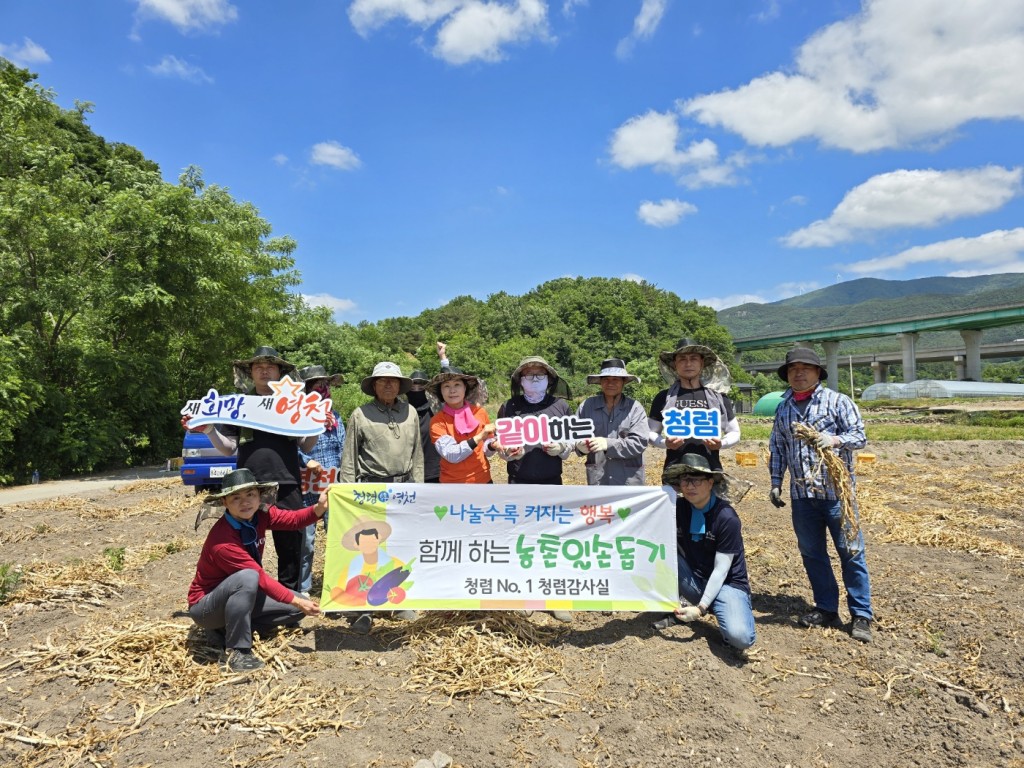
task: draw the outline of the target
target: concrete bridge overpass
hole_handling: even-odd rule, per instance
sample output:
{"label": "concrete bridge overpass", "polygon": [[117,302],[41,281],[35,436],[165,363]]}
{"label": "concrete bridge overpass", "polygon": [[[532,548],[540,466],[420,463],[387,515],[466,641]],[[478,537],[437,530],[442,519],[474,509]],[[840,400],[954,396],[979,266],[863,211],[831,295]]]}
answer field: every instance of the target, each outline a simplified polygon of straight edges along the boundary
{"label": "concrete bridge overpass", "polygon": [[[733,341],[737,352],[790,344],[807,347],[819,342],[824,348],[829,381],[838,381],[838,348],[841,341],[895,335],[900,339],[902,350],[893,360],[883,360],[887,355],[854,355],[854,360],[865,357],[864,364],[872,364],[876,382],[886,380],[888,364],[899,361],[902,365],[904,382],[916,380],[916,360],[952,360],[957,363],[960,379],[981,380],[982,337],[983,329],[1024,323],[1024,303],[987,308],[923,315],[856,326],[831,327],[793,334],[739,338]],[[958,330],[965,343],[963,349],[917,351],[917,340],[921,332]],[[1024,343],[1014,342],[1008,345],[987,345],[985,357],[1013,357],[1024,353]],[[750,371],[759,370],[768,364],[744,365]],[[1009,347],[998,355],[994,347]],[[769,369],[775,371],[781,361]]]}

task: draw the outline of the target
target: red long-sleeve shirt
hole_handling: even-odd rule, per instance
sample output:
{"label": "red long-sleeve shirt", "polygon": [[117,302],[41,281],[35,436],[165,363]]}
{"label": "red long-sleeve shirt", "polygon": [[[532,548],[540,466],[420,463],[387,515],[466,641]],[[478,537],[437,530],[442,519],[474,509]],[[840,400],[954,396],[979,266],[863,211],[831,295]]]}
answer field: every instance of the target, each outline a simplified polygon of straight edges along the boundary
{"label": "red long-sleeve shirt", "polygon": [[[213,526],[207,536],[198,561],[195,575],[188,592],[188,605],[192,606],[214,589],[228,576],[243,569],[253,569],[259,573],[259,588],[273,599],[283,603],[292,603],[293,592],[269,576],[242,545],[239,531],[235,530],[223,516]],[[262,558],[267,530],[299,530],[318,520],[313,506],[297,510],[284,510],[272,505],[258,511],[254,518],[257,534],[256,545]]]}

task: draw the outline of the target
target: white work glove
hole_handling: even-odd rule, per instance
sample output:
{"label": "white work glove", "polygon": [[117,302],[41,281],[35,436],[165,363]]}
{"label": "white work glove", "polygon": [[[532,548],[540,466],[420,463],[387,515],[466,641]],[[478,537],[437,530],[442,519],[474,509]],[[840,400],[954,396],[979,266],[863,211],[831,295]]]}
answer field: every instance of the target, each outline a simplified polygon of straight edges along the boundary
{"label": "white work glove", "polygon": [[691,605],[687,605],[675,611],[675,615],[680,621],[687,622],[692,622],[700,619],[702,615],[699,607]]}
{"label": "white work glove", "polygon": [[769,496],[770,502],[777,508],[782,508],[786,506],[786,502],[782,498],[781,487],[772,487]]}
{"label": "white work glove", "polygon": [[816,439],[815,443],[821,450],[831,450],[834,446],[834,436],[826,433],[820,433]]}
{"label": "white work glove", "polygon": [[565,446],[561,443],[557,442],[550,442],[542,446],[544,452],[551,456],[558,456],[565,450]]}
{"label": "white work glove", "polygon": [[588,445],[591,452],[606,451],[608,447],[608,438],[604,437],[594,437],[587,440]]}
{"label": "white work glove", "polygon": [[591,452],[588,440],[581,440],[575,443],[575,450],[582,454],[587,454]]}

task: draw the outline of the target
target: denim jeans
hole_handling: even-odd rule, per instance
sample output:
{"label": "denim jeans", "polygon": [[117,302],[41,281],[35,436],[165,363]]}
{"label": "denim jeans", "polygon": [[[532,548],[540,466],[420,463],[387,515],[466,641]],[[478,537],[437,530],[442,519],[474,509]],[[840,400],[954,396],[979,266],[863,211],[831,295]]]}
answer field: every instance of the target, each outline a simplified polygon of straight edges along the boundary
{"label": "denim jeans", "polygon": [[851,616],[872,619],[870,583],[865,554],[863,534],[859,536],[855,553],[850,550],[842,533],[841,510],[840,501],[792,497],[792,521],[803,563],[811,585],[815,607],[823,611],[838,612],[839,596],[838,588],[827,549],[826,532],[830,535],[840,559],[843,581],[846,589],[848,606]]}
{"label": "denim jeans", "polygon": [[[756,638],[754,618],[752,611],[750,596],[746,591],[724,584],[709,608],[716,617],[724,641],[732,647],[741,650],[748,648],[754,643]],[[683,556],[678,555],[678,582],[680,595],[694,605],[698,605],[706,585],[706,580],[697,578]]]}
{"label": "denim jeans", "polygon": [[[312,586],[312,580],[314,553],[317,523],[314,523],[302,530],[302,547],[300,565],[300,581],[299,592],[309,593]],[[325,512],[323,520],[325,532],[328,525],[328,512]]]}
{"label": "denim jeans", "polygon": [[258,587],[259,575],[255,569],[244,569],[229,575],[218,586],[189,608],[189,616],[200,628],[225,631],[225,648],[251,649],[252,643],[252,629],[296,623],[304,617],[304,613],[293,605],[281,603],[269,597]]}

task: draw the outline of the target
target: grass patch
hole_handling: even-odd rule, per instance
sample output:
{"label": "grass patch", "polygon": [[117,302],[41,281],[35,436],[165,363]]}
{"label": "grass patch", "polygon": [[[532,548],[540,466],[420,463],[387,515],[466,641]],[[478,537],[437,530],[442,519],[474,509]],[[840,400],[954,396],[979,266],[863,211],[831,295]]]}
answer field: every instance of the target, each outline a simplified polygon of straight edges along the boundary
{"label": "grass patch", "polygon": [[110,569],[115,572],[119,572],[123,570],[125,565],[125,557],[126,551],[125,547],[109,547],[103,550],[103,555]]}
{"label": "grass patch", "polygon": [[6,603],[11,595],[15,592],[21,580],[22,572],[20,568],[10,563],[0,563],[0,604]]}

